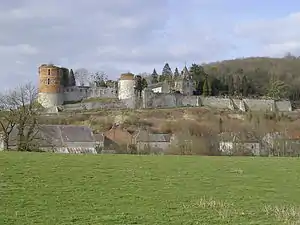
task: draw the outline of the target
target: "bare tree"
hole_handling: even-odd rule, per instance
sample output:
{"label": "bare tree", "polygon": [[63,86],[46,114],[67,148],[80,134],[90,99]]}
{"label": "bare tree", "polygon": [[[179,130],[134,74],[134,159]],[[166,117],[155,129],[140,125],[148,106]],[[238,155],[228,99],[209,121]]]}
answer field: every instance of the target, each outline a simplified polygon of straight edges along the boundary
{"label": "bare tree", "polygon": [[90,74],[88,70],[84,68],[81,68],[76,70],[74,76],[75,74],[75,79],[78,81],[80,86],[84,86],[89,80],[90,76]]}
{"label": "bare tree", "polygon": [[0,114],[0,127],[2,135],[2,137],[4,145],[4,149],[7,150],[9,149],[9,141],[10,135],[15,127],[16,125],[16,110],[12,109],[10,105],[8,103],[8,99],[6,95],[2,95],[0,98]]}
{"label": "bare tree", "polygon": [[33,141],[38,132],[38,117],[41,107],[37,102],[37,90],[30,82],[27,85],[21,86],[14,90],[10,92],[2,98],[2,107],[5,107],[7,113],[7,117],[9,116],[9,120],[8,124],[9,129],[6,129],[7,141],[8,144],[9,131],[16,127],[17,131],[17,146],[18,150],[25,151],[30,150],[30,145]]}
{"label": "bare tree", "polygon": [[91,82],[95,84],[98,87],[107,87],[106,80],[107,82],[107,76],[105,72],[103,71],[98,71],[96,72],[91,74]]}

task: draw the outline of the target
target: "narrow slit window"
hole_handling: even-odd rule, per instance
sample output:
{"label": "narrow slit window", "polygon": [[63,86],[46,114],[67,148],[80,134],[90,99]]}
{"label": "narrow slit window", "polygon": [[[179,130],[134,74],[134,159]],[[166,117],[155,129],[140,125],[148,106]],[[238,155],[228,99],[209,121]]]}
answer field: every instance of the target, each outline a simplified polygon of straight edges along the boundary
{"label": "narrow slit window", "polygon": [[51,71],[52,70],[48,69],[48,75],[51,75]]}
{"label": "narrow slit window", "polygon": [[50,85],[50,79],[48,77],[47,82],[47,84]]}

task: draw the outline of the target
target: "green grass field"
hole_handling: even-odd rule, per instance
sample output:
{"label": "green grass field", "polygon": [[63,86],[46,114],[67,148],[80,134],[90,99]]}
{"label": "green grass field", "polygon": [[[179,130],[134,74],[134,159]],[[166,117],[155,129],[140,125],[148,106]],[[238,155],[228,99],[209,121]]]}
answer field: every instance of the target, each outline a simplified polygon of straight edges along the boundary
{"label": "green grass field", "polygon": [[1,152],[0,157],[0,224],[19,225],[54,225],[145,224],[153,225],[158,224],[258,224],[300,224],[300,159],[294,158],[206,157],[152,156],[106,155],[64,155],[60,154]]}

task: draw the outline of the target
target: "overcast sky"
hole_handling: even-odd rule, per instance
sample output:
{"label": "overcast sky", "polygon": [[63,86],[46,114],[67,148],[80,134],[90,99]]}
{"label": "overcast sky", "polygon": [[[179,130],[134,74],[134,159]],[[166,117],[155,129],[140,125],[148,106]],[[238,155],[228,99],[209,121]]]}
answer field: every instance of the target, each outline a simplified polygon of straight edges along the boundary
{"label": "overcast sky", "polygon": [[298,55],[300,51],[300,1],[292,0],[279,1],[273,0],[168,0],[41,0],[1,0],[0,5],[0,32],[1,82],[2,87],[12,87],[28,81],[37,82],[37,67],[43,63],[52,63],[74,69],[83,67],[91,71],[100,70],[106,71],[110,78],[117,78],[121,72],[152,72],[154,66],[159,73],[166,61],[172,68],[184,66],[185,62],[189,65],[194,62],[199,63],[240,57],[255,56],[281,56],[288,52]]}

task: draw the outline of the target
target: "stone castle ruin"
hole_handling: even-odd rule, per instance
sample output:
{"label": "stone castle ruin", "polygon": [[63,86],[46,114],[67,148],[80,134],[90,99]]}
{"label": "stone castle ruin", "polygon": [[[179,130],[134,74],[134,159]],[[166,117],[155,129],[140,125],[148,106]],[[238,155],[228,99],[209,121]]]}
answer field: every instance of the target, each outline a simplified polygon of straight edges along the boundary
{"label": "stone castle ruin", "polygon": [[[134,74],[128,73],[122,74],[118,80],[118,87],[114,88],[108,88],[88,86],[77,86],[74,75],[70,73],[68,69],[55,66],[51,64],[49,65],[44,64],[39,67],[39,95],[38,100],[42,106],[48,109],[55,108],[60,106],[65,110],[102,109],[103,108],[143,108],[147,109],[156,108],[196,107],[204,106],[219,109],[225,109],[241,111],[272,111],[287,112],[292,111],[291,101],[285,100],[276,101],[271,99],[253,99],[247,98],[241,99],[237,99],[229,97],[206,97],[193,95],[195,88],[191,77],[186,67],[182,71],[181,75],[175,78],[172,84],[166,81],[153,84],[149,82],[148,87],[141,92],[141,95],[136,93],[136,78]],[[83,100],[91,98],[106,98],[117,99],[114,103],[95,102],[84,102]]]}

